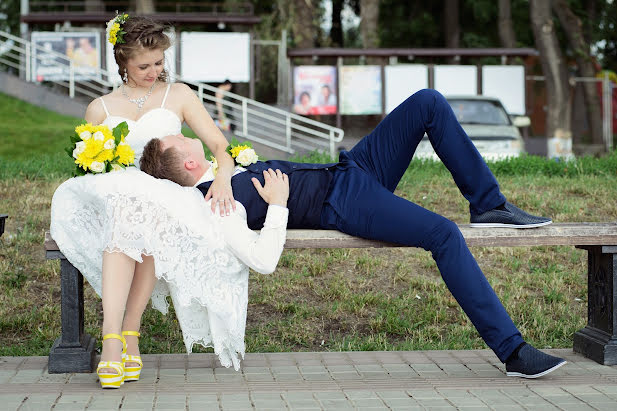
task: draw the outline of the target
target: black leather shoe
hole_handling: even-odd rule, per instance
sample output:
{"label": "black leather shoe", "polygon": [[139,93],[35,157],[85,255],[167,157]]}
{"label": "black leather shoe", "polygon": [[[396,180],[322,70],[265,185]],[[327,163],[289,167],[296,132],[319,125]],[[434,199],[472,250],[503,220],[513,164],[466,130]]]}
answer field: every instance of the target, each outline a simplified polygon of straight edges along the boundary
{"label": "black leather shoe", "polygon": [[567,363],[564,359],[552,356],[542,352],[530,345],[525,343],[512,358],[509,358],[506,363],[506,376],[529,378],[531,379],[541,377],[559,368]]}
{"label": "black leather shoe", "polygon": [[493,209],[481,214],[476,215],[472,214],[470,219],[471,227],[498,227],[521,228],[532,228],[547,225],[553,223],[550,218],[535,216],[527,213],[507,201],[502,207]]}

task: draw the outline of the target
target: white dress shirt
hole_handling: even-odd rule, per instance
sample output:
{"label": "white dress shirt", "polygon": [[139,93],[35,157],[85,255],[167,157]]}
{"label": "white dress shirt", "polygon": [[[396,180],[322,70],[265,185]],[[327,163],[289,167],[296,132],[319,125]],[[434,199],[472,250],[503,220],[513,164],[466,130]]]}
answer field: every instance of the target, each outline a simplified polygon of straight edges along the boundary
{"label": "white dress shirt", "polygon": [[[275,270],[281,255],[286,238],[286,230],[289,212],[287,208],[279,205],[269,205],[263,227],[259,233],[248,228],[246,210],[240,202],[236,201],[236,211],[231,211],[229,216],[221,217],[217,207],[215,214],[219,218],[226,245],[237,258],[252,269],[263,274],[269,274]],[[214,176],[211,166],[195,185],[214,180]],[[236,167],[234,175],[246,171],[243,167]],[[206,203],[209,211],[212,199]]]}

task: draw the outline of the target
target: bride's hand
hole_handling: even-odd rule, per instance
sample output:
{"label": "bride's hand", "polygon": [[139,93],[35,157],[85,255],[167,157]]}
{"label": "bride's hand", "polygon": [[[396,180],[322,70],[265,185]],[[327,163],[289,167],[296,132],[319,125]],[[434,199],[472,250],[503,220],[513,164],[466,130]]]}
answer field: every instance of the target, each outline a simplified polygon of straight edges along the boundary
{"label": "bride's hand", "polygon": [[219,210],[221,216],[228,215],[230,214],[230,209],[236,210],[236,206],[231,184],[231,177],[226,178],[219,173],[211,185],[205,197],[206,202],[207,201],[212,198],[211,207],[212,212],[214,213],[218,204],[220,204]]}

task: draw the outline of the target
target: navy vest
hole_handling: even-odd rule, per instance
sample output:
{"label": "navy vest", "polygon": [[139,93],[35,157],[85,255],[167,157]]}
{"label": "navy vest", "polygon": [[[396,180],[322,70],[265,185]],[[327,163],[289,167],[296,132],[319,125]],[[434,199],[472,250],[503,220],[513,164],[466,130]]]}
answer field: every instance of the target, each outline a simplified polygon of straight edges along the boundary
{"label": "navy vest", "polygon": [[[233,176],[231,180],[234,198],[243,204],[247,212],[247,218],[248,226],[252,229],[261,229],[265,220],[268,205],[258,194],[251,180],[254,176],[264,185],[263,171],[270,168],[274,170],[279,169],[289,177],[290,193],[287,206],[289,210],[288,228],[319,228],[321,211],[332,179],[331,169],[337,164],[317,164],[297,163],[275,160],[263,162],[259,161],[247,167],[247,171]],[[206,182],[196,186],[205,196],[212,182]]]}

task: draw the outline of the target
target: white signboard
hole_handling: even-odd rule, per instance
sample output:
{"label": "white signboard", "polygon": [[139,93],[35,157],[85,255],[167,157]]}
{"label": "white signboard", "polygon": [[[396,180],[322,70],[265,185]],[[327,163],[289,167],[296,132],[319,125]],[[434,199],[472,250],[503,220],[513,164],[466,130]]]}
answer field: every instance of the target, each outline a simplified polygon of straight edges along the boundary
{"label": "white signboard", "polygon": [[74,62],[74,80],[81,80],[91,78],[99,78],[100,76],[97,70],[100,66],[100,34],[96,32],[33,32],[31,37],[32,45],[32,81],[56,81],[69,79],[69,59]]}
{"label": "white signboard", "polygon": [[381,66],[359,66],[342,66],[340,70],[340,106],[341,114],[347,114],[351,115],[362,114],[381,114],[381,90],[382,85],[381,76]]}
{"label": "white signboard", "polygon": [[518,114],[522,115],[526,113],[525,106],[525,71],[523,66],[510,66],[502,65],[500,66],[484,66],[482,69],[482,87],[483,95],[493,97],[499,98],[509,114]]}
{"label": "white signboard", "polygon": [[219,33],[197,32],[182,32],[180,41],[181,59],[181,70],[182,78],[188,81],[209,82],[222,82],[227,79],[233,82],[250,82],[250,33]]}
{"label": "white signboard", "polygon": [[[165,68],[171,80],[175,79],[176,69],[176,61],[175,38],[175,32],[171,30],[165,33],[171,39],[171,46],[165,52]],[[121,77],[118,73],[118,66],[116,63],[113,51],[113,45],[106,40],[106,69],[110,75],[109,81],[115,84],[119,84],[122,83]]]}
{"label": "white signboard", "polygon": [[477,67],[472,65],[436,65],[434,68],[434,88],[442,94],[445,95],[477,95]]}
{"label": "white signboard", "polygon": [[389,113],[412,94],[422,89],[428,88],[428,67],[425,65],[391,65],[385,67],[385,86],[386,112]]}

